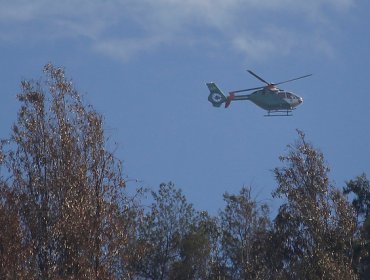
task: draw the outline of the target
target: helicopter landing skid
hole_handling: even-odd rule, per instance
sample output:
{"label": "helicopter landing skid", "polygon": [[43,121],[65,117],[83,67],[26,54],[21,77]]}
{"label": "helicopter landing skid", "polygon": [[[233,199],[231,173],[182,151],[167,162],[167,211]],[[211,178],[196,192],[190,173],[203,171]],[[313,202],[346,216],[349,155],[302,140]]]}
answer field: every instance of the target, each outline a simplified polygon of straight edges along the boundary
{"label": "helicopter landing skid", "polygon": [[286,110],[268,110],[266,115],[263,116],[268,117],[280,117],[289,116],[293,116],[292,114],[292,110],[288,110],[290,109]]}

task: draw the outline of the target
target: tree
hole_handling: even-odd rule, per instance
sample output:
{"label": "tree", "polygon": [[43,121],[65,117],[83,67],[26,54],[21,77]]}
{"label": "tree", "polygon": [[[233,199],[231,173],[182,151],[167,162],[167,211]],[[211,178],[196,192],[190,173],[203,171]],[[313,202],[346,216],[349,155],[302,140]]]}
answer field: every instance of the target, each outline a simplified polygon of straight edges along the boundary
{"label": "tree", "polygon": [[[183,273],[190,273],[191,268],[198,269],[194,265],[193,257],[197,255],[203,256],[204,250],[207,252],[207,239],[203,232],[201,227],[197,222],[197,214],[192,205],[188,203],[181,190],[176,188],[173,183],[169,183],[160,185],[158,192],[152,192],[152,196],[154,201],[149,212],[146,215],[143,223],[139,231],[139,243],[148,248],[148,252],[137,264],[137,274],[145,279],[169,279],[179,275],[179,270]],[[194,243],[201,243],[200,240],[206,242],[199,248],[194,248]],[[193,271],[191,275],[197,274]]]}
{"label": "tree", "polygon": [[370,213],[370,181],[367,179],[366,174],[363,173],[362,175],[358,176],[353,180],[346,182],[346,186],[343,190],[344,194],[354,193],[355,197],[352,201],[352,205],[357,213],[357,219],[360,224],[364,222]]}
{"label": "tree", "polygon": [[275,175],[278,185],[274,195],[287,200],[281,206],[274,222],[274,237],[275,269],[279,278],[286,279],[352,279],[357,278],[352,268],[352,246],[356,230],[355,215],[345,197],[336,189],[330,185],[328,175],[329,169],[325,164],[323,154],[312,147],[306,140],[303,132],[298,131],[299,139],[295,145],[290,145],[288,154],[279,158],[286,166],[274,170]]}
{"label": "tree", "polygon": [[33,271],[27,268],[27,262],[30,256],[29,252],[31,248],[30,248],[29,244],[25,244],[21,241],[24,239],[23,232],[21,228],[20,218],[15,207],[14,197],[6,185],[1,185],[0,188],[0,262],[0,279],[31,279],[33,275]]}
{"label": "tree", "polygon": [[146,214],[143,225],[139,231],[139,241],[144,244],[149,250],[148,254],[137,265],[137,270],[139,275],[145,278],[154,279],[168,279],[168,275],[172,264],[178,259],[178,248],[179,240],[191,223],[190,219],[193,217],[194,212],[192,205],[188,204],[185,197],[180,190],[176,189],[173,183],[160,185],[158,193],[151,192],[154,202],[151,207],[150,212]]}
{"label": "tree", "polygon": [[224,194],[224,199],[226,203],[226,207],[220,214],[222,238],[222,249],[224,265],[227,269],[227,273],[226,278],[237,279],[266,279],[268,274],[269,266],[267,262],[267,249],[265,246],[268,239],[270,227],[269,210],[266,204],[258,204],[255,200],[251,198],[251,188],[243,187],[238,195]]}
{"label": "tree", "polygon": [[207,212],[203,212],[199,213],[196,213],[195,219],[183,237],[179,244],[179,256],[178,260],[174,262],[170,271],[169,278],[178,280],[185,279],[214,279],[213,273],[216,255],[218,236],[218,225],[216,219],[209,216]]}
{"label": "tree", "polygon": [[354,254],[356,258],[356,267],[358,268],[361,279],[370,279],[370,211],[370,182],[368,178],[367,180],[366,174],[363,173],[362,175],[358,176],[353,180],[346,182],[346,186],[343,190],[344,194],[354,194],[354,197],[352,201],[352,205],[356,212],[357,222],[357,227],[360,235],[356,241],[354,250]]}
{"label": "tree", "polygon": [[[4,191],[0,200],[9,203],[6,209],[14,212],[14,219],[19,221],[12,231],[19,232],[20,242],[27,250],[20,251],[20,259],[27,258],[26,270],[33,272],[32,279],[110,279],[117,275],[115,263],[123,256],[118,254],[135,232],[135,209],[124,191],[125,182],[122,176],[122,165],[106,147],[102,118],[91,106],[85,106],[70,80],[66,80],[64,69],[48,64],[43,68],[47,80],[22,82],[22,92],[17,96],[22,105],[18,114],[18,119],[12,130],[11,137],[3,147],[3,158],[2,165],[6,167],[7,178],[2,180]],[[122,270],[118,272],[123,276],[128,272]],[[12,197],[11,201],[4,196]]]}

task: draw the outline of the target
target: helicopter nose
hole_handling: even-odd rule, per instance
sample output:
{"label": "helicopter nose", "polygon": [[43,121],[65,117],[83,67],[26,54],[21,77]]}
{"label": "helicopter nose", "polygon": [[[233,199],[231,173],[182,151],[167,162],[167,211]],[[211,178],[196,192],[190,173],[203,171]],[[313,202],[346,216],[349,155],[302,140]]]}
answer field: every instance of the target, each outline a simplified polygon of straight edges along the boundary
{"label": "helicopter nose", "polygon": [[298,100],[299,104],[303,103],[303,98],[301,97],[299,97],[299,102]]}

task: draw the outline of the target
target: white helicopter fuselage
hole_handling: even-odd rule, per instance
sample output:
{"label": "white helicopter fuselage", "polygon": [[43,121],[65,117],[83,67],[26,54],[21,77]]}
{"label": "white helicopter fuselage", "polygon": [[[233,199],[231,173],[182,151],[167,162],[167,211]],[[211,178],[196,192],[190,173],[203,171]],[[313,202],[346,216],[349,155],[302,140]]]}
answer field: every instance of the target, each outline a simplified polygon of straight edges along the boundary
{"label": "white helicopter fuselage", "polygon": [[299,105],[303,103],[303,98],[298,96],[294,93],[282,90],[276,87],[267,86],[259,90],[257,90],[250,94],[244,95],[232,95],[231,100],[249,100],[255,104],[263,109],[268,111],[279,110],[292,110]]}
{"label": "white helicopter fuselage", "polygon": [[282,90],[275,87],[271,88],[266,87],[256,91],[249,95],[248,99],[258,106],[265,110],[291,110],[303,103],[303,98],[296,95],[294,93]]}

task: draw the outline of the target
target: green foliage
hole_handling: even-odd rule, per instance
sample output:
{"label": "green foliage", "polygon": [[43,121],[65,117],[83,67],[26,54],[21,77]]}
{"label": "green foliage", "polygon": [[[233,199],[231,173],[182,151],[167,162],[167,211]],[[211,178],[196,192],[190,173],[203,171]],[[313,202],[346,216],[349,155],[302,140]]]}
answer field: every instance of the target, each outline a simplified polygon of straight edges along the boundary
{"label": "green foliage", "polygon": [[179,260],[179,245],[189,230],[194,221],[195,211],[190,203],[188,204],[185,197],[180,190],[175,188],[174,184],[171,183],[167,184],[161,184],[158,192],[152,192],[154,203],[152,204],[150,212],[145,215],[143,224],[139,231],[139,239],[148,249],[148,254],[136,265],[140,276],[152,279],[167,279],[172,266],[175,262]]}
{"label": "green foliage", "polygon": [[344,194],[354,193],[355,197],[352,201],[352,205],[356,212],[359,217],[362,217],[363,221],[369,216],[370,212],[370,181],[367,179],[366,174],[363,173],[362,175],[358,176],[353,180],[346,182],[346,186],[343,190]]}
{"label": "green foliage", "polygon": [[169,279],[211,279],[212,265],[212,257],[215,253],[215,246],[218,246],[215,242],[215,235],[217,235],[217,225],[215,220],[208,216],[206,212],[198,213],[196,219],[182,239],[179,245],[179,260],[174,263],[170,272]]}
{"label": "green foliage", "polygon": [[358,176],[353,180],[346,182],[346,186],[343,190],[344,194],[350,194],[354,195],[352,202],[352,206],[356,212],[357,218],[357,224],[358,230],[360,234],[357,238],[355,244],[354,256],[356,260],[356,268],[358,269],[361,279],[370,279],[370,211],[370,181],[367,179],[366,174],[361,174],[363,175]]}
{"label": "green foliage", "polygon": [[243,187],[238,195],[224,194],[224,199],[226,203],[226,207],[220,214],[222,236],[221,245],[222,243],[223,262],[228,271],[227,276],[232,279],[266,279],[268,272],[268,265],[266,262],[267,257],[266,242],[268,238],[270,228],[269,211],[266,204],[259,205],[255,200],[251,198],[251,188]]}

